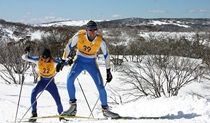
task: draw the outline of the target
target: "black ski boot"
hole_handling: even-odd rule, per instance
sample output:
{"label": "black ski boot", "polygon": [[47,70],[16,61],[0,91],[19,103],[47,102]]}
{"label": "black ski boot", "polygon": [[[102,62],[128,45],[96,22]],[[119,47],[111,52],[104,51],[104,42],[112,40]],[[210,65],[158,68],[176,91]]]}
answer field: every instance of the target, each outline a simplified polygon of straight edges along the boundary
{"label": "black ski boot", "polygon": [[[36,109],[35,111],[32,111],[32,116],[29,118],[33,118],[38,116],[37,113]],[[37,119],[29,119],[29,122],[36,122]]]}
{"label": "black ski boot", "polygon": [[115,119],[120,118],[120,115],[111,111],[110,111],[108,106],[102,106],[102,110],[103,114],[105,117],[109,117]]}
{"label": "black ski boot", "polygon": [[77,108],[76,99],[72,100],[69,101],[70,105],[69,109],[65,111],[64,110],[61,114],[61,116],[75,116],[77,112]]}
{"label": "black ski boot", "polygon": [[64,118],[64,117],[60,117],[59,120],[60,121],[70,121]]}

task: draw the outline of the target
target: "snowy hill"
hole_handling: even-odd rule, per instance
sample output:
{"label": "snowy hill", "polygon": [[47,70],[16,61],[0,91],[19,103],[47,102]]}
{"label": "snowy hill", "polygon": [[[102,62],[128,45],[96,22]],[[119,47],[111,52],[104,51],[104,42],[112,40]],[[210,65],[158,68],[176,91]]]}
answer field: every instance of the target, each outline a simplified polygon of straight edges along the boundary
{"label": "snowy hill", "polygon": [[[82,26],[86,25],[89,20],[69,20],[65,21],[60,21],[54,22],[44,23],[36,25],[37,26],[42,26],[46,27],[53,26]],[[100,22],[103,20],[95,20],[95,22]]]}
{"label": "snowy hill", "polygon": [[[137,123],[141,122],[146,123],[210,123],[210,101],[204,98],[200,98],[196,96],[189,95],[188,93],[189,89],[200,90],[202,86],[202,83],[195,83],[188,86],[176,97],[166,98],[162,97],[156,99],[148,96],[132,102],[123,104],[120,103],[118,104],[113,103],[111,97],[115,97],[111,91],[111,90],[116,89],[121,85],[118,72],[112,72],[114,78],[111,83],[107,84],[106,89],[107,89],[109,106],[111,107],[111,110],[123,116],[147,117],[158,116],[167,116],[167,119],[153,119],[131,120],[102,120],[72,119],[72,121],[70,122],[79,123]],[[1,79],[0,84],[0,113],[1,119],[0,123],[14,123],[20,91],[21,85],[6,85]],[[79,86],[78,82],[81,84],[91,108],[94,106],[98,97],[98,94],[94,83],[88,74],[81,73],[76,81],[77,96],[78,102],[78,116],[90,116],[90,111],[88,107],[83,94]],[[24,113],[30,108],[30,96],[32,88],[35,86],[32,82],[33,81],[29,70],[26,75],[26,81],[23,87],[21,95],[18,113],[17,117],[19,118],[23,117]],[[55,102],[49,94],[45,90],[38,100],[38,115],[40,116],[57,115],[56,106]],[[61,72],[56,75],[56,81],[59,91],[64,109],[64,110],[69,107],[67,90],[66,89],[66,78],[67,72],[69,68],[65,67]],[[100,101],[93,112],[94,118],[103,118],[101,110]],[[49,119],[37,119],[38,123],[59,123],[59,119],[55,118]],[[105,67],[101,63],[104,61],[100,61],[99,67],[101,71],[104,78],[106,77]],[[25,118],[30,117],[31,113],[30,109]]]}
{"label": "snowy hill", "polygon": [[[160,31],[175,32],[173,31],[179,32],[179,31],[183,32],[183,31],[187,32],[196,31],[205,31],[209,29],[210,27],[210,19],[200,19],[180,18],[175,19],[167,18],[152,19],[134,18],[125,18],[127,19],[111,20],[95,20],[98,24],[101,29],[106,28],[106,29],[127,27],[138,28],[142,30],[146,30],[151,32],[155,31],[155,32]],[[34,25],[28,24],[18,23],[12,22],[8,22],[4,20],[0,19],[0,34],[1,40],[6,39],[14,39],[14,37],[18,38],[19,37],[25,37],[26,35],[30,35],[34,32],[39,30],[40,31],[45,31],[47,27],[57,27],[67,26],[78,27],[82,27],[90,20],[74,20],[58,21],[46,23],[42,23]],[[46,27],[45,29],[41,27]]]}
{"label": "snowy hill", "polygon": [[[123,28],[128,27],[131,29],[136,29],[142,32],[148,33],[157,32],[168,32],[185,33],[189,33],[194,32],[192,33],[207,31],[210,27],[210,19],[200,19],[180,18],[175,19],[165,18],[153,19],[133,18],[125,18],[127,19],[111,20],[94,20],[98,23],[100,30],[105,30],[106,32],[110,30],[118,28],[118,29],[122,29]],[[27,36],[32,36],[31,40],[33,40],[37,38],[40,39],[42,35],[46,34],[48,30],[52,29],[52,27],[65,27],[71,29],[78,29],[85,28],[84,25],[90,20],[74,20],[58,21],[46,23],[37,24],[35,25],[11,22],[8,22],[4,20],[0,19],[0,42],[5,41],[7,42],[14,41],[16,42],[26,37]]]}
{"label": "snowy hill", "polygon": [[[209,81],[208,79],[203,83],[194,82],[182,88],[179,93],[178,96],[169,98],[162,97],[156,99],[149,96],[141,98],[139,100],[127,103],[122,103],[119,99],[122,93],[117,91],[118,97],[114,93],[118,88],[122,86],[122,82],[119,80],[120,76],[118,71],[112,72],[114,78],[113,78],[112,82],[107,84],[106,87],[108,95],[108,100],[111,110],[123,116],[148,117],[157,116],[167,116],[167,119],[153,119],[131,120],[102,120],[72,119],[71,122],[78,123],[135,123],[143,122],[144,123],[210,123],[210,100],[204,97],[210,94],[209,90],[203,88]],[[99,26],[103,29],[105,27],[104,33],[108,35],[107,31],[114,29],[119,29],[127,27],[131,29],[135,28],[140,31],[136,32],[140,36],[146,38],[153,34],[155,38],[164,34],[173,36],[177,35],[181,36],[186,35],[190,37],[196,33],[195,31],[204,31],[208,29],[210,24],[209,19],[151,19],[129,18],[127,19],[104,21],[98,21]],[[30,68],[26,73],[25,83],[21,92],[21,96],[19,106],[18,105],[18,101],[20,94],[21,85],[16,85],[14,84],[8,85],[2,80],[0,80],[0,123],[14,123],[16,111],[18,106],[18,112],[17,119],[22,117],[27,118],[31,116],[30,103],[30,97],[31,91],[35,85],[33,83]],[[19,41],[23,38],[30,36],[31,40],[40,39],[42,35],[47,33],[47,30],[55,27],[80,28],[86,24],[87,20],[54,22],[37,25],[31,25],[9,22],[0,19],[0,42],[15,41]],[[92,79],[88,73],[81,73],[76,82],[78,105],[78,116],[89,116],[90,112],[78,82],[82,85],[91,108],[94,106],[98,97],[98,93]],[[56,109],[56,104],[50,95],[45,90],[38,100],[38,116],[58,115]],[[59,91],[64,109],[65,110],[69,107],[67,90],[66,87],[66,80],[67,72],[69,68],[65,67],[62,72],[58,73],[56,76],[56,81]],[[103,118],[100,103],[100,101],[93,112],[94,117],[99,118]],[[99,67],[105,81],[106,75],[104,61],[99,61]],[[45,123],[59,123],[57,118],[53,119],[39,119],[38,122]],[[190,94],[190,93],[199,92],[200,96]],[[125,37],[127,41],[127,35]],[[24,116],[25,112],[27,116]]]}
{"label": "snowy hill", "polygon": [[[171,27],[177,26],[177,28],[183,28],[181,27],[188,28],[208,28],[210,23],[210,19],[205,19],[199,18],[195,19],[187,18],[161,18],[153,19],[135,18],[125,18],[127,19],[109,20],[93,20],[99,23],[103,28],[105,24],[106,25],[115,25],[116,27],[125,26],[141,26],[145,25],[158,26],[158,28],[166,28],[166,26]],[[90,20],[65,20],[67,21],[62,21],[52,22],[40,24],[38,26],[75,26],[83,26]]]}

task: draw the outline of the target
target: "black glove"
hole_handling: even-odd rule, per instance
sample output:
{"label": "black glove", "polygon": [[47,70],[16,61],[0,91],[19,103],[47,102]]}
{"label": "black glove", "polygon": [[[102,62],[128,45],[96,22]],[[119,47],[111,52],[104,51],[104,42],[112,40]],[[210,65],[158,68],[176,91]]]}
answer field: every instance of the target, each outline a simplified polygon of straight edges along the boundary
{"label": "black glove", "polygon": [[31,47],[30,46],[26,46],[24,49],[24,52],[30,52]]}
{"label": "black glove", "polygon": [[61,60],[60,63],[59,62],[56,66],[56,72],[62,71],[63,68],[65,63],[65,60]]}
{"label": "black glove", "polygon": [[111,82],[112,78],[112,75],[110,71],[110,67],[108,70],[107,68],[107,78],[106,79],[108,83]]}
{"label": "black glove", "polygon": [[73,62],[73,59],[71,58],[69,58],[68,61],[67,61],[69,66],[71,66]]}

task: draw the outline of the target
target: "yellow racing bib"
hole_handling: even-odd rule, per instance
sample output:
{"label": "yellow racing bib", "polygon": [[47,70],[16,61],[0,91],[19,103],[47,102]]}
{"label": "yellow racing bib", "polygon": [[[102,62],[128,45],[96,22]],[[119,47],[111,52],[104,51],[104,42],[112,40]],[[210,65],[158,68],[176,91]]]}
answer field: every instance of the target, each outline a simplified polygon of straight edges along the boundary
{"label": "yellow racing bib", "polygon": [[80,30],[79,33],[78,38],[77,49],[82,53],[86,55],[96,55],[97,52],[100,47],[102,41],[102,37],[101,35],[97,35],[97,37],[94,41],[94,42],[89,41],[85,36],[85,34],[84,36],[85,32],[84,30]]}
{"label": "yellow racing bib", "polygon": [[54,60],[53,59],[55,58],[51,58],[49,62],[45,63],[47,62],[43,62],[43,58],[41,56],[38,62],[38,72],[39,76],[43,77],[44,78],[49,78],[53,77],[55,73]]}

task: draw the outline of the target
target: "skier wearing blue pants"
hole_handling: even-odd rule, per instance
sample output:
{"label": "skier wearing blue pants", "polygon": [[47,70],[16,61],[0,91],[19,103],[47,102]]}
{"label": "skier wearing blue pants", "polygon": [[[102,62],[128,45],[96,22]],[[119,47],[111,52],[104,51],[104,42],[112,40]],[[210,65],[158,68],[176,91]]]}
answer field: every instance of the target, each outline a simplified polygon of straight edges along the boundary
{"label": "skier wearing blue pants", "polygon": [[70,97],[71,100],[75,100],[76,99],[75,94],[75,88],[74,81],[80,73],[84,70],[86,70],[92,77],[99,92],[100,96],[100,100],[102,104],[102,106],[107,106],[107,96],[106,91],[104,87],[102,77],[100,73],[99,69],[96,63],[96,59],[94,58],[87,58],[80,56],[78,56],[76,60],[72,66],[70,73],[68,74],[67,81],[68,81],[67,84],[68,93]]}
{"label": "skier wearing blue pants", "polygon": [[[56,64],[60,62],[60,60],[53,58],[49,49],[44,49],[42,56],[29,56],[28,53],[30,51],[30,47],[28,47],[25,49],[25,53],[22,55],[22,59],[27,60],[25,61],[31,62],[37,64],[38,68],[38,72],[39,76],[37,84],[33,89],[31,95],[32,117],[37,117],[37,102],[36,98],[39,93],[45,90],[49,92],[55,101],[57,106],[57,110],[59,114],[61,114],[63,110],[63,108],[58,90],[58,89],[54,81],[54,77],[56,69],[55,68]],[[37,120],[35,119],[29,119],[30,122],[34,122]],[[60,118],[60,120],[63,119],[65,118]],[[66,62],[65,64],[67,64]]]}
{"label": "skier wearing blue pants", "polygon": [[[107,82],[110,82],[112,79],[112,75],[110,71],[110,58],[107,46],[105,41],[101,35],[96,33],[98,30],[97,25],[94,21],[90,20],[87,24],[87,26],[86,30],[79,30],[69,41],[64,50],[63,57],[64,61],[67,60],[67,57],[75,45],[77,49],[77,54],[73,64],[72,65],[69,73],[67,79],[67,88],[69,96],[69,98],[70,108],[62,113],[61,115],[75,116],[77,111],[77,104],[76,102],[77,100],[75,96],[75,86],[74,84],[75,80],[80,73],[84,70],[86,70],[91,76],[94,81],[99,93],[99,97],[101,102],[103,116],[108,117],[116,118],[120,116],[116,113],[110,111],[107,102],[107,94],[105,89],[103,80],[96,61],[96,55],[99,49],[101,49],[103,53],[104,56],[107,74]],[[62,63],[58,63],[56,67],[57,72],[58,72],[63,69],[62,68]]]}

